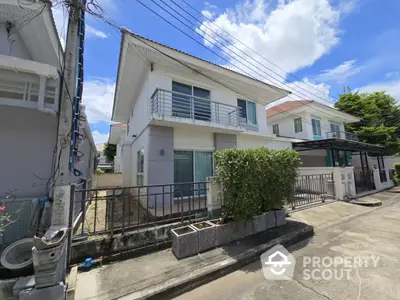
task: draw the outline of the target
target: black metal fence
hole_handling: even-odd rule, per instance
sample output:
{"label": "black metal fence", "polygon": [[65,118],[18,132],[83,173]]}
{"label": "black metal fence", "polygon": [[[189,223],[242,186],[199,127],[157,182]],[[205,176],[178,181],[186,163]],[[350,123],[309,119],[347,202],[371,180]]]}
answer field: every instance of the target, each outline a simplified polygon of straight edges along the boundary
{"label": "black metal fence", "polygon": [[335,199],[335,191],[333,175],[331,172],[330,174],[308,175],[302,175],[298,176],[297,180],[294,187],[293,199],[289,203],[293,209],[298,206],[304,205],[317,202],[323,202],[327,199]]}
{"label": "black metal fence", "polygon": [[372,170],[361,170],[357,171],[354,171],[354,176],[356,192],[357,194],[369,191],[375,190],[375,186],[373,172]]}
{"label": "black metal fence", "polygon": [[387,182],[387,177],[386,170],[382,169],[384,170],[380,170],[379,172],[380,178],[381,183]]}
{"label": "black metal fence", "polygon": [[207,216],[207,194],[208,184],[205,182],[192,182],[188,183],[126,187],[75,189],[75,204],[80,207],[80,211],[79,224],[76,225],[75,235],[115,234],[144,227],[153,226],[157,224],[162,224],[190,220],[196,220]]}

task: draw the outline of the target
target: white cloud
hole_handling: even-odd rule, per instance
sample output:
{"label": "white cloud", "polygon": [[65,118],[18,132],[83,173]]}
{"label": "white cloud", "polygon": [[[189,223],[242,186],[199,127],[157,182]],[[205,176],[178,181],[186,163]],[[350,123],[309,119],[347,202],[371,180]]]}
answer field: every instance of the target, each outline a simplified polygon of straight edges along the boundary
{"label": "white cloud", "polygon": [[266,107],[268,108],[287,101],[304,100],[314,100],[321,103],[329,106],[333,106],[332,100],[329,96],[330,90],[331,87],[327,84],[323,83],[316,83],[305,77],[302,81],[298,81],[290,83],[288,83],[286,88],[293,92],[291,95],[276,101]]}
{"label": "white cloud", "polygon": [[350,77],[357,74],[361,71],[362,67],[356,65],[356,60],[348,60],[350,61],[346,61],[339,65],[334,68],[325,70],[319,75],[315,78],[316,80],[321,81],[334,81],[339,83],[343,83],[344,82]]}
{"label": "white cloud", "polygon": [[359,5],[359,0],[342,0],[339,4],[339,11],[344,14],[348,14],[352,13],[355,9],[359,8],[360,4]]}
{"label": "white cloud", "polygon": [[92,131],[92,134],[95,144],[104,143],[106,143],[107,142],[109,137],[109,133],[103,134],[96,130],[97,131]]}
{"label": "white cloud", "polygon": [[364,92],[367,93],[378,92],[385,91],[393,97],[399,102],[400,102],[400,80],[393,80],[395,81],[381,82],[377,82],[369,84],[354,90],[358,90],[362,93]]}
{"label": "white cloud", "polygon": [[96,29],[93,27],[89,25],[87,25],[86,28],[86,33],[88,38],[92,37],[96,37],[104,39],[108,37],[109,36],[105,33],[101,31]]}
{"label": "white cloud", "polygon": [[103,121],[111,123],[111,116],[114,98],[115,86],[115,82],[110,79],[102,78],[96,78],[91,80],[86,80],[84,83],[82,99],[83,103],[86,107],[85,112],[88,118],[89,123],[95,123],[101,121]]}
{"label": "white cloud", "polygon": [[213,18],[214,14],[214,13],[208,10],[204,10],[202,11],[201,12],[204,17],[205,17],[209,19]]}
{"label": "white cloud", "polygon": [[[235,40],[209,21],[204,21],[200,27],[199,33],[212,42],[216,40],[223,42],[223,40],[214,33],[216,32],[231,42],[234,46],[226,45],[225,50],[235,56],[232,51],[237,53],[268,73],[271,73],[241,52],[239,53],[238,49],[285,77],[287,74],[251,51],[244,44],[275,63],[289,73],[311,65],[322,56],[330,51],[340,41],[338,23],[341,13],[331,5],[328,0],[306,0],[280,1],[275,10],[269,11],[266,0],[248,0],[232,9],[228,9],[224,13],[214,16],[213,22],[240,41]],[[257,68],[246,63],[247,67],[231,58],[227,57],[231,65],[244,70],[260,79],[265,79],[265,75],[261,76],[250,70]],[[204,44],[212,48],[211,43],[204,39]]]}

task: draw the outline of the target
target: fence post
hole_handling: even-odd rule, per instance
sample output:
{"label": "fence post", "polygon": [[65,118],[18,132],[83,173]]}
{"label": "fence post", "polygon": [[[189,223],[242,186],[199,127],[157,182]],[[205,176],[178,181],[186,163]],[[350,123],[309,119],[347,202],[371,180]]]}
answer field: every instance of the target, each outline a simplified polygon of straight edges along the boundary
{"label": "fence post", "polygon": [[218,183],[215,182],[216,177],[207,177],[207,182],[206,184],[208,185],[207,192],[207,208],[208,214],[210,218],[216,218],[220,217],[222,202],[221,204],[221,199],[219,196],[220,187]]}
{"label": "fence post", "polygon": [[68,234],[67,251],[67,255],[66,264],[67,270],[70,263],[71,259],[72,239],[73,231],[73,224],[74,210],[75,196],[76,184],[74,183],[70,185],[70,203],[69,207],[68,226]]}
{"label": "fence post", "polygon": [[334,187],[335,193],[335,198],[338,200],[344,200],[346,194],[345,191],[345,176],[344,169],[339,167],[335,167],[333,170]]}
{"label": "fence post", "polygon": [[378,169],[373,169],[373,177],[375,185],[375,189],[378,190],[378,191],[383,189],[383,185],[382,185],[380,177],[380,173]]}

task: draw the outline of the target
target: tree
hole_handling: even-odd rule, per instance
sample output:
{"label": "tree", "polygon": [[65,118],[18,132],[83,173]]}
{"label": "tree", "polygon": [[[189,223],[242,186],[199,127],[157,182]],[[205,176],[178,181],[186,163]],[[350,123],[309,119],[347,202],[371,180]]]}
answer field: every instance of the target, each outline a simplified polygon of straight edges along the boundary
{"label": "tree", "polygon": [[106,158],[108,162],[112,162],[114,161],[114,157],[116,154],[116,145],[111,144],[107,143],[105,143],[103,151],[103,154]]}
{"label": "tree", "polygon": [[360,122],[345,125],[347,131],[358,134],[360,141],[368,143],[375,144],[390,148],[398,152],[400,149],[400,109],[396,104],[396,100],[392,97],[384,92],[365,93],[361,94],[357,92],[353,93],[348,88],[344,93],[340,95],[339,100],[335,103],[335,107],[339,110],[350,114],[360,118]]}

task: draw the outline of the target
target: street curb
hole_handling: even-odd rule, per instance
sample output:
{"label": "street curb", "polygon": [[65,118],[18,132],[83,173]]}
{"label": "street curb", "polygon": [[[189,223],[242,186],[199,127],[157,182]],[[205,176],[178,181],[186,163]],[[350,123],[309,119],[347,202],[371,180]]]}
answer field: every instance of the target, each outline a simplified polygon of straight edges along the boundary
{"label": "street curb", "polygon": [[202,267],[192,272],[170,279],[166,281],[130,294],[118,299],[125,300],[154,299],[170,299],[226,275],[233,272],[250,263],[259,259],[260,255],[277,244],[280,244],[287,247],[314,236],[314,231],[313,226],[307,225],[300,230],[294,231],[271,240],[264,244],[258,246],[245,252],[218,262]]}
{"label": "street curb", "polygon": [[373,201],[367,202],[355,200],[351,200],[353,201],[348,202],[352,204],[359,205],[369,207],[382,206],[382,201],[380,200]]}

